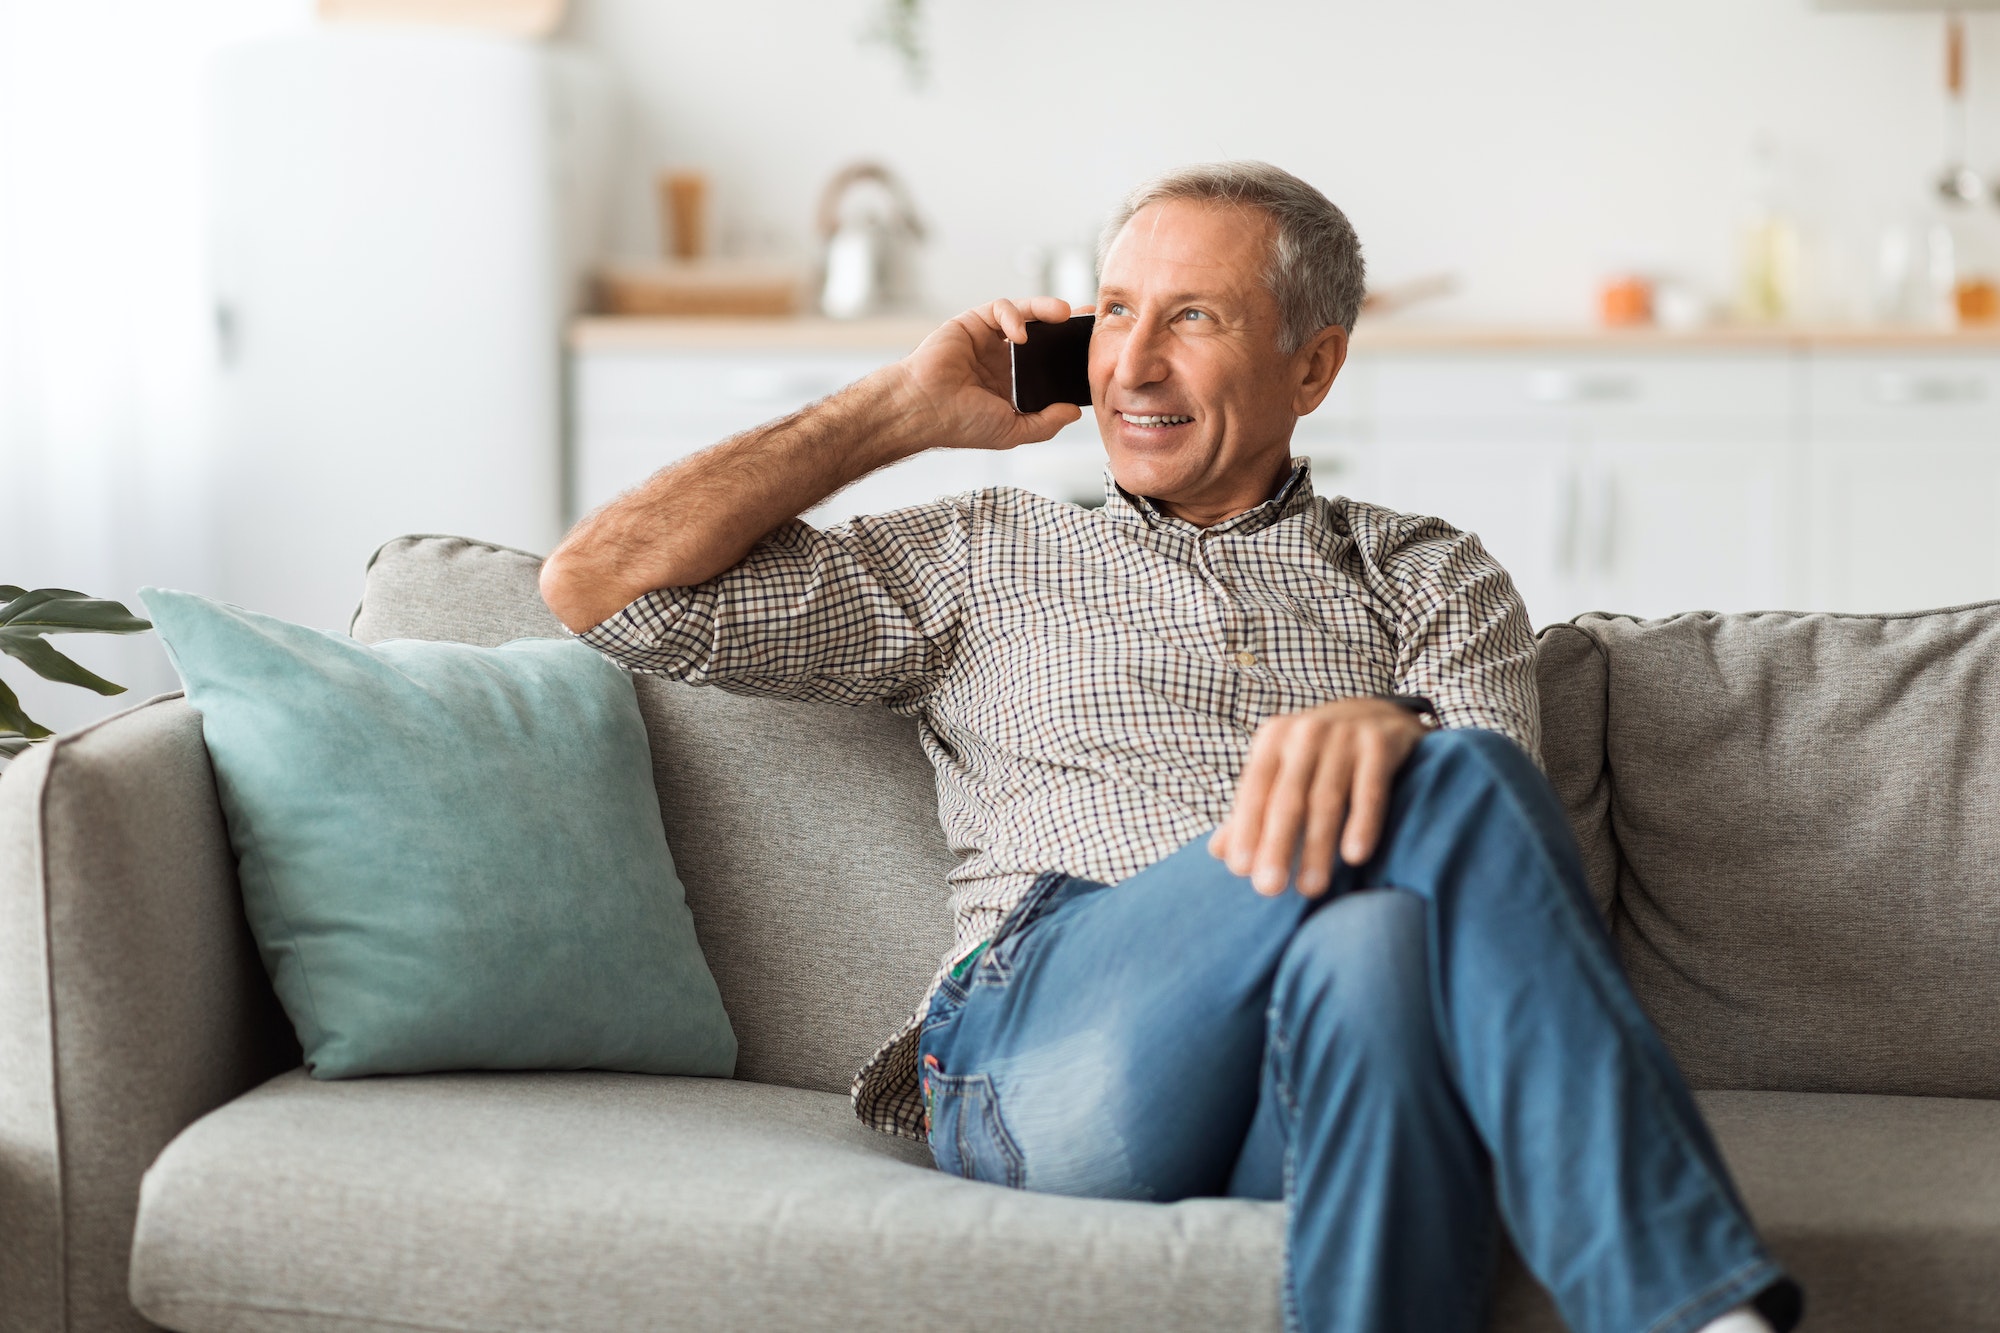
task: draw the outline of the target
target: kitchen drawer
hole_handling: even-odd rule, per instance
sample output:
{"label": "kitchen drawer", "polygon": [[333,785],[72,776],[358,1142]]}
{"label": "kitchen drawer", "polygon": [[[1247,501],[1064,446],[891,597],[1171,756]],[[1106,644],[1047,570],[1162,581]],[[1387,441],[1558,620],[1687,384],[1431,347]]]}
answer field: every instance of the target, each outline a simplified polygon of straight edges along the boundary
{"label": "kitchen drawer", "polygon": [[722,435],[792,412],[861,378],[902,355],[905,348],[833,352],[763,351],[740,353],[662,352],[595,352],[575,358],[573,398],[577,429],[581,435],[633,429],[700,426]]}
{"label": "kitchen drawer", "polygon": [[721,437],[704,434],[672,434],[641,428],[601,432],[578,438],[572,460],[573,521],[648,478],[660,468],[716,442]]}
{"label": "kitchen drawer", "polygon": [[1509,353],[1476,355],[1383,355],[1372,359],[1370,386],[1374,418],[1385,425],[1403,421],[1621,421],[1661,417],[1783,417],[1793,410],[1793,361],[1786,353],[1701,356],[1674,353],[1649,356]]}
{"label": "kitchen drawer", "polygon": [[1928,439],[1988,439],[2000,448],[2000,355],[1931,355],[1868,355],[1822,354],[1811,357],[1807,378],[1808,410],[1812,437],[1817,440],[1872,438],[1890,443]]}
{"label": "kitchen drawer", "polygon": [[[1010,474],[1008,454],[977,450],[931,450],[866,476],[805,515],[810,522],[822,525],[863,513],[880,512],[995,484],[1017,484],[1048,493],[1082,476],[1085,492],[1094,496],[1099,488],[1094,479],[1102,467],[1102,456],[1092,440],[1084,451],[1070,447],[1067,468],[1059,466],[1032,480],[1021,480]],[[714,442],[704,437],[627,433],[599,435],[578,451],[575,463],[575,501],[579,517],[643,481],[658,469]],[[1094,466],[1086,455],[1095,453]]]}

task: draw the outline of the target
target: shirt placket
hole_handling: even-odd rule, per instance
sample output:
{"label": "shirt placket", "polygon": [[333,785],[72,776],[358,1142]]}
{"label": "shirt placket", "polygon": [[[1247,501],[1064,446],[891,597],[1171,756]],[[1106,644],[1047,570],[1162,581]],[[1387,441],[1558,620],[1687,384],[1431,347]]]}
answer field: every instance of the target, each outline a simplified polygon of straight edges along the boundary
{"label": "shirt placket", "polygon": [[1252,730],[1269,711],[1268,667],[1261,625],[1250,606],[1236,591],[1231,559],[1241,540],[1232,531],[1211,529],[1202,531],[1197,542],[1197,565],[1215,597],[1221,621],[1221,649],[1224,668],[1231,675],[1230,713],[1239,726]]}

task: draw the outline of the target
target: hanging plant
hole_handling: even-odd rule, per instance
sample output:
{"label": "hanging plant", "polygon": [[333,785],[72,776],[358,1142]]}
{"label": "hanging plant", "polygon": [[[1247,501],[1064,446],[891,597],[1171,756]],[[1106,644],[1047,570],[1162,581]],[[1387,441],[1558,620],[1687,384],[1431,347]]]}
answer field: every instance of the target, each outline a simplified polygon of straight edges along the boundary
{"label": "hanging plant", "polygon": [[[31,590],[12,585],[0,585],[0,652],[15,659],[45,679],[84,688],[106,696],[120,694],[126,689],[93,673],[49,644],[46,635],[73,633],[132,634],[152,629],[151,622],[133,615],[123,604],[70,590],[50,588]],[[15,692],[0,679],[0,759],[16,757],[34,743],[53,733],[27,716]]]}
{"label": "hanging plant", "polygon": [[928,54],[923,40],[922,23],[922,0],[884,0],[875,20],[866,33],[867,39],[888,46],[901,60],[910,86],[914,89],[923,87],[928,77]]}

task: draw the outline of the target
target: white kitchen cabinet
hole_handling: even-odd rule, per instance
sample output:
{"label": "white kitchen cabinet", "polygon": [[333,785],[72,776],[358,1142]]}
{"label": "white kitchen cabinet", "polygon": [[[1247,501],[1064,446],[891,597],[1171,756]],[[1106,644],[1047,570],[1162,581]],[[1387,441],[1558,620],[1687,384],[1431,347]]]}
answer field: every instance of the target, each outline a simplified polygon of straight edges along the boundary
{"label": "white kitchen cabinet", "polygon": [[[891,343],[877,348],[698,351],[606,350],[576,357],[572,374],[572,514],[583,514],[639,483],[661,467],[744,430],[788,414],[847,385],[910,350]],[[827,522],[970,486],[989,484],[990,460],[980,455],[930,453],[913,458],[861,481],[812,512],[812,521]]]}
{"label": "white kitchen cabinet", "polygon": [[[571,513],[578,517],[645,479],[659,468],[746,429],[792,413],[908,353],[923,330],[888,324],[871,346],[867,325],[848,334],[848,345],[835,348],[762,347],[701,349],[681,346],[585,348],[572,358]],[[989,485],[1018,484],[1067,500],[1100,502],[1102,455],[1094,425],[1086,418],[1051,441],[1012,453],[939,448],[870,474],[804,516],[821,525]]]}
{"label": "white kitchen cabinet", "polygon": [[1816,608],[1863,612],[1941,606],[2000,598],[2000,356],[1894,356],[1849,354],[1814,357],[1808,376],[1810,428],[1813,443],[1809,487],[1815,523],[1812,535],[1812,603]]}
{"label": "white kitchen cabinet", "polygon": [[1442,428],[1432,433],[1414,425],[1378,443],[1371,487],[1357,496],[1398,510],[1435,516],[1478,535],[1489,552],[1510,572],[1537,625],[1568,614],[1578,598],[1580,451],[1555,439],[1503,440],[1452,439]]}
{"label": "white kitchen cabinet", "polygon": [[1766,354],[1622,356],[1504,352],[1473,355],[1385,357],[1374,366],[1377,499],[1391,507],[1432,514],[1475,533],[1513,576],[1537,626],[1593,609],[1654,616],[1697,607],[1736,610],[1782,605],[1794,591],[1797,508],[1785,479],[1796,463],[1791,424],[1792,374],[1788,358]]}
{"label": "white kitchen cabinet", "polygon": [[[1507,339],[1476,347],[1366,336],[1320,410],[1299,423],[1293,449],[1314,459],[1316,488],[1440,517],[1477,533],[1517,580],[1537,626],[1593,609],[1655,616],[1696,609],[1908,610],[2000,596],[2000,341],[1887,349],[1745,337],[1714,343]],[[647,335],[608,331],[577,340],[572,361],[572,513],[599,504],[674,459],[824,395],[910,349],[926,330],[915,325],[780,330],[686,323]],[[1050,442],[1003,453],[939,449],[864,480],[807,516],[823,523],[990,484],[1016,484],[1073,503],[1099,503],[1104,455],[1089,417]]]}
{"label": "white kitchen cabinet", "polygon": [[1682,423],[1669,439],[1657,442],[1611,441],[1593,445],[1582,482],[1577,567],[1585,571],[1578,606],[1659,618],[1682,611],[1774,609],[1796,604],[1792,554],[1796,545],[1796,507],[1789,480],[1793,466],[1790,448],[1774,429],[1717,422],[1706,432],[1696,423]]}
{"label": "white kitchen cabinet", "polygon": [[[743,430],[798,410],[906,354],[928,328],[903,321],[820,331],[840,338],[840,347],[689,345],[702,331],[684,328],[671,345],[580,344],[571,359],[570,516],[576,518],[642,481],[661,467]],[[939,448],[864,478],[804,516],[820,525],[989,485],[1014,485],[1069,502],[1093,506],[1102,503],[1104,453],[1093,418],[1088,415],[1049,441],[1002,452]],[[1320,488],[1361,490],[1368,478],[1358,370],[1345,373],[1320,409],[1301,423],[1296,447],[1313,458]],[[721,334],[741,333],[739,326],[726,326]],[[588,328],[616,321],[587,321]]]}

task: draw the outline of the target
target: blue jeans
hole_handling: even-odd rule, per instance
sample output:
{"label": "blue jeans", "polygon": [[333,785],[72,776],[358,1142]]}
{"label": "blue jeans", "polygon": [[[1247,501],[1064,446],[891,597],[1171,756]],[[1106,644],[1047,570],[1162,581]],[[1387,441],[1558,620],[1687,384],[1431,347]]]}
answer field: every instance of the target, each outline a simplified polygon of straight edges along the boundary
{"label": "blue jeans", "polygon": [[1553,791],[1519,747],[1491,732],[1449,731],[1426,736],[1398,776],[1381,849],[1366,866],[1340,868],[1329,895],[1262,897],[1196,841],[1118,885],[1044,874],[968,970],[943,982],[924,1020],[920,1047],[933,1153],[941,1169],[992,1183],[1061,1194],[1162,1201],[1223,1194],[1287,1203],[1286,1327],[1305,1333],[1472,1330],[1483,1327],[1498,1222],[1577,1333],[1683,1333],[1753,1298],[1782,1331],[1796,1321],[1800,1291],[1763,1249],[1684,1082],[1629,990],[1589,896],[1571,833]]}

